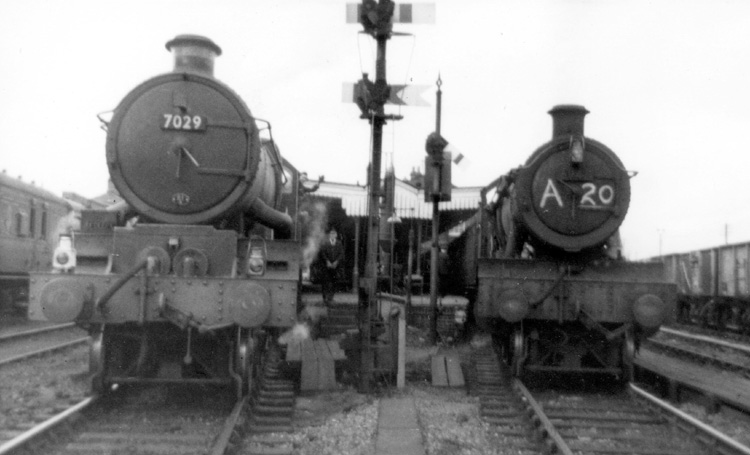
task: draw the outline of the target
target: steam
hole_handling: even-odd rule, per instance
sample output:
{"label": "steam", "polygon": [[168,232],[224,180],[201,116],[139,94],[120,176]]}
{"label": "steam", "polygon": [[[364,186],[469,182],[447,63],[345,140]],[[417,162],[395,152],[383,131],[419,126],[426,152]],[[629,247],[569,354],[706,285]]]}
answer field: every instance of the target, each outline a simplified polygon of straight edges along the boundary
{"label": "steam", "polygon": [[279,337],[278,342],[279,345],[287,345],[295,341],[300,342],[306,339],[310,338],[310,327],[306,323],[302,322],[297,322],[292,328],[285,332]]}
{"label": "steam", "polygon": [[308,217],[306,225],[308,230],[308,233],[303,250],[303,267],[307,269],[317,256],[321,243],[325,238],[325,226],[327,222],[327,208],[325,203],[321,202],[315,202],[308,210]]}
{"label": "steam", "polygon": [[313,327],[317,326],[323,314],[320,308],[313,305],[308,305],[298,314],[297,321],[294,326],[279,337],[278,342],[281,345],[286,345],[295,342],[300,342],[313,337]]}
{"label": "steam", "polygon": [[80,219],[80,213],[73,210],[70,210],[67,214],[59,219],[56,225],[54,232],[54,243],[58,240],[60,235],[71,235],[72,231],[80,230],[81,226]]}

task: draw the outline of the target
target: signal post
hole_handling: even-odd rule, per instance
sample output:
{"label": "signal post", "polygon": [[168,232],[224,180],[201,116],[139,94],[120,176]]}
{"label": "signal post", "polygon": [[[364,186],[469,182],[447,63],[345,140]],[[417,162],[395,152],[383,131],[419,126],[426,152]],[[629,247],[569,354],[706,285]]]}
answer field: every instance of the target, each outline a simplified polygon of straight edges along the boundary
{"label": "signal post", "polygon": [[368,392],[373,374],[373,342],[371,335],[371,322],[373,310],[377,308],[376,296],[377,284],[377,260],[379,235],[380,177],[382,150],[382,129],[387,120],[398,120],[399,117],[385,115],[384,106],[390,95],[390,90],[386,78],[386,45],[391,36],[392,28],[391,20],[395,6],[391,0],[363,0],[358,12],[357,19],[364,26],[364,31],[372,36],[377,41],[376,72],[374,82],[369,79],[367,74],[356,84],[354,94],[356,102],[362,113],[361,118],[368,120],[372,126],[372,147],[368,179],[368,221],[366,259],[364,277],[360,282],[359,295],[359,316],[361,335],[361,356],[360,389],[364,392]]}
{"label": "signal post", "polygon": [[439,202],[451,200],[451,154],[448,141],[440,135],[441,126],[442,80],[438,75],[436,98],[436,130],[427,137],[425,148],[428,155],[425,159],[425,202],[432,202],[432,234],[430,284],[430,341],[433,345],[438,343],[438,336],[437,325],[438,319],[437,296],[439,280],[438,270],[439,246],[439,221],[440,217]]}
{"label": "signal post", "polygon": [[382,196],[380,177],[382,150],[382,132],[387,120],[401,120],[402,116],[385,114],[384,106],[387,102],[402,105],[407,104],[399,97],[399,93],[405,90],[405,86],[389,86],[386,79],[386,52],[387,42],[393,35],[392,27],[394,20],[400,22],[416,22],[412,5],[401,4],[397,5],[391,0],[363,0],[360,4],[347,4],[347,22],[360,22],[364,28],[364,32],[372,36],[377,41],[376,72],[374,81],[370,80],[367,73],[352,87],[353,100],[361,110],[361,118],[369,121],[372,126],[372,147],[368,178],[368,223],[366,260],[364,276],[360,281],[359,294],[359,319],[361,331],[361,357],[360,388],[361,392],[368,392],[373,375],[374,363],[371,323],[377,307],[376,293],[377,289],[377,262],[379,239],[380,197]]}

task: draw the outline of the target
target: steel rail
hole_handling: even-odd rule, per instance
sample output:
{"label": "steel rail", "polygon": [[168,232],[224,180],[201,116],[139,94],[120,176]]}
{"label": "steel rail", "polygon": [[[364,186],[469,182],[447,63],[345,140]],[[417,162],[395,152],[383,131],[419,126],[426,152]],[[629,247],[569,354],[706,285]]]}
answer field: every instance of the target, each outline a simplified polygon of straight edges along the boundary
{"label": "steel rail", "polygon": [[549,438],[556,447],[559,453],[566,455],[573,455],[573,451],[569,447],[545,413],[542,407],[533,397],[527,388],[523,384],[518,378],[513,380],[513,385],[516,390],[521,393],[528,406],[533,410],[535,417],[537,417],[547,438]]}
{"label": "steel rail", "polygon": [[678,409],[666,402],[649,393],[630,382],[630,389],[639,396],[673,415],[692,426],[698,429],[720,443],[731,448],[737,453],[745,455],[750,455],[750,448],[741,444],[728,436],[705,424],[699,420]]}
{"label": "steel rail", "polygon": [[45,433],[55,426],[94,403],[98,397],[93,396],[85,399],[79,403],[19,435],[4,444],[0,445],[0,455],[6,455],[37,437]]}
{"label": "steel rail", "polygon": [[76,326],[75,323],[64,323],[52,326],[29,330],[24,331],[10,334],[0,335],[0,342],[23,337],[36,335],[38,334],[60,330]]}
{"label": "steel rail", "polygon": [[676,345],[666,341],[649,339],[648,343],[656,347],[697,359],[704,362],[713,364],[724,368],[728,370],[741,371],[750,371],[750,367],[746,366],[743,362],[739,362],[725,358],[720,355],[705,353],[681,346]]}
{"label": "steel rail", "polygon": [[232,435],[236,432],[236,428],[239,420],[249,400],[249,396],[246,396],[237,403],[227,420],[221,433],[217,439],[211,450],[210,455],[223,455],[226,453],[227,449],[231,442]]}
{"label": "steel rail", "polygon": [[86,337],[81,338],[48,348],[45,348],[34,351],[28,353],[22,354],[0,361],[0,366],[4,366],[11,363],[26,359],[32,357],[44,354],[63,349],[75,345],[84,343],[88,341],[90,337],[86,336]]}
{"label": "steel rail", "polygon": [[690,339],[707,342],[729,348],[742,351],[743,352],[750,355],[750,347],[746,345],[742,345],[721,340],[707,336],[694,334],[689,333],[665,327],[661,327],[659,330],[665,333]]}

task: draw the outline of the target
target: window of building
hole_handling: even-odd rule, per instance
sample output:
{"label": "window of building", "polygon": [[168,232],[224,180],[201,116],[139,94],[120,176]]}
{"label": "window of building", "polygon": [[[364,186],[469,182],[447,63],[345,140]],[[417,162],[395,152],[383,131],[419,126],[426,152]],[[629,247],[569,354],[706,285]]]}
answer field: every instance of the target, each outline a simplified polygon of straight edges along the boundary
{"label": "window of building", "polygon": [[47,238],[47,233],[48,213],[46,209],[46,207],[44,207],[41,215],[40,230],[40,238],[45,239]]}
{"label": "window of building", "polygon": [[16,235],[21,238],[24,234],[23,229],[23,214],[19,212],[15,214],[16,224]]}
{"label": "window of building", "polygon": [[29,237],[33,238],[35,236],[36,218],[36,209],[34,205],[33,201],[32,201],[29,214]]}

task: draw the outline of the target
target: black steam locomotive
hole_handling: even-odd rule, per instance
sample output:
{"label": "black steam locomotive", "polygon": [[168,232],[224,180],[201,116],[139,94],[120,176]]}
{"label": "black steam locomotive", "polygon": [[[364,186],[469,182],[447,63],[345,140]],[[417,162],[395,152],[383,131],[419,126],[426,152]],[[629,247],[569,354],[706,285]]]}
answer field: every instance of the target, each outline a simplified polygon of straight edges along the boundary
{"label": "black steam locomotive", "polygon": [[235,385],[239,395],[247,392],[252,375],[254,350],[264,337],[292,326],[296,320],[300,272],[300,256],[296,222],[298,172],[280,156],[267,123],[255,118],[240,97],[213,76],[214,59],[222,50],[208,38],[182,34],[165,44],[175,57],[174,71],[144,81],[123,98],[106,124],[106,158],[110,177],[125,202],[99,211],[82,211],[80,228],[55,252],[54,261],[61,273],[33,273],[29,315],[33,320],[74,321],[88,328],[92,338],[90,365],[95,392],[107,391],[112,385],[133,382],[196,382]]}
{"label": "black steam locomotive", "polygon": [[523,165],[500,177],[482,191],[481,223],[477,269],[475,315],[478,323],[491,331],[516,375],[529,371],[610,373],[625,378],[632,376],[632,363],[639,341],[655,332],[661,324],[673,318],[676,295],[675,286],[666,280],[663,264],[657,263],[633,263],[622,259],[618,230],[627,212],[630,200],[630,179],[633,175],[627,171],[615,153],[603,144],[583,135],[584,116],[589,112],[580,106],[564,105],[553,108],[553,138],[535,151]]}

